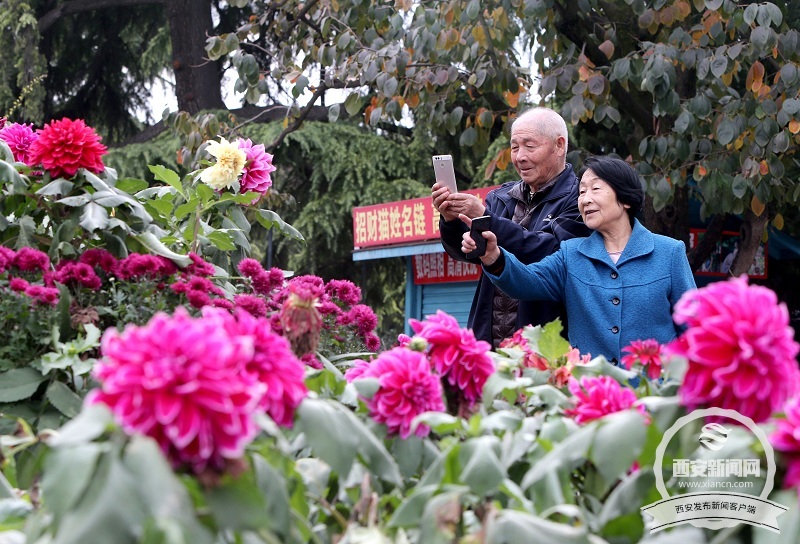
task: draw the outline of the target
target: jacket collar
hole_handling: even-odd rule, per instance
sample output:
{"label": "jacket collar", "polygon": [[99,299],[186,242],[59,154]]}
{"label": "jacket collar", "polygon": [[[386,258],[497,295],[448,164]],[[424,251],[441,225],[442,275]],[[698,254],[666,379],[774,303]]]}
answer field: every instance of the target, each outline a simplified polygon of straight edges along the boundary
{"label": "jacket collar", "polygon": [[[631,236],[619,259],[616,264],[617,267],[624,262],[650,253],[654,250],[654,235],[647,229],[635,218]],[[579,244],[578,249],[581,253],[592,259],[603,261],[613,265],[613,262],[610,258],[605,248],[602,236],[599,232],[594,231],[590,236],[586,238]]]}
{"label": "jacket collar", "polygon": [[[543,198],[541,202],[545,202],[562,198],[574,190],[574,180],[576,179],[571,164],[567,163],[565,169],[557,176],[553,182],[544,189],[547,193]],[[515,198],[522,194],[522,190],[523,180],[515,181],[511,190],[502,195],[498,195],[501,200],[511,209],[515,206],[514,202]]]}

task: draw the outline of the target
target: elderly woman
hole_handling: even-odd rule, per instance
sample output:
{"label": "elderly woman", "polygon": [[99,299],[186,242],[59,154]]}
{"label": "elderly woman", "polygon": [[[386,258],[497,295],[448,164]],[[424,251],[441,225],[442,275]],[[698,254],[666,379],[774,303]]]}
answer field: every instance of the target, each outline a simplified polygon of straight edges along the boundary
{"label": "elderly woman", "polygon": [[[683,293],[696,287],[682,242],[650,232],[634,217],[644,202],[644,192],[635,170],[624,161],[609,157],[588,158],[579,185],[578,207],[585,224],[594,231],[589,237],[564,241],[557,252],[534,264],[523,265],[513,255],[498,247],[495,233],[482,233],[487,242],[487,251],[481,259],[488,278],[508,295],[521,300],[563,301],[567,312],[569,342],[582,352],[596,356],[603,355],[613,363],[618,364],[621,350],[633,340],[654,338],[662,344],[673,340],[679,333],[671,318],[672,309]],[[468,231],[463,237],[462,250],[467,253],[476,247]],[[469,218],[460,218],[469,225]]]}

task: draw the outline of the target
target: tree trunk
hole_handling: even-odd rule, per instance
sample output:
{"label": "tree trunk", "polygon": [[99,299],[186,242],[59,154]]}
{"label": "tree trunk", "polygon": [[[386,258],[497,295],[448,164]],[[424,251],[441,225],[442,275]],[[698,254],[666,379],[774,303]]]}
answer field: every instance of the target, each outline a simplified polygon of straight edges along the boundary
{"label": "tree trunk", "polygon": [[204,109],[225,109],[221,94],[221,77],[217,63],[208,60],[204,49],[207,36],[213,27],[210,3],[194,0],[166,0],[165,5],[169,23],[178,108],[193,115]]}
{"label": "tree trunk", "polygon": [[689,261],[690,266],[693,271],[699,270],[704,263],[716,248],[719,241],[723,233],[724,226],[729,214],[718,214],[713,217],[707,229],[702,238],[698,242],[694,249],[690,250],[687,256]]}
{"label": "tree trunk", "polygon": [[760,216],[757,216],[749,209],[745,211],[743,221],[740,232],[740,239],[738,245],[738,251],[734,259],[729,272],[731,276],[739,276],[746,273],[753,264],[759,246],[770,219],[770,214],[768,209],[763,211]]}
{"label": "tree trunk", "polygon": [[657,213],[653,207],[651,198],[647,196],[642,214],[644,224],[653,232],[684,241],[687,245],[688,252],[689,232],[689,217],[688,196],[689,192],[686,187],[677,187],[674,193],[673,200]]}

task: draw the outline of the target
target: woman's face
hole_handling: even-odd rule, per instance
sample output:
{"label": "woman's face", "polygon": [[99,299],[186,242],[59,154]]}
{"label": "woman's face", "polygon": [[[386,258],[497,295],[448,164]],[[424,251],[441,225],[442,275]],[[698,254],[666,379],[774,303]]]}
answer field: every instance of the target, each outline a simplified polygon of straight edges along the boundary
{"label": "woman's face", "polygon": [[585,224],[590,228],[602,232],[622,223],[630,225],[627,211],[628,206],[620,203],[615,192],[611,186],[596,175],[590,168],[583,174],[579,186],[578,207]]}

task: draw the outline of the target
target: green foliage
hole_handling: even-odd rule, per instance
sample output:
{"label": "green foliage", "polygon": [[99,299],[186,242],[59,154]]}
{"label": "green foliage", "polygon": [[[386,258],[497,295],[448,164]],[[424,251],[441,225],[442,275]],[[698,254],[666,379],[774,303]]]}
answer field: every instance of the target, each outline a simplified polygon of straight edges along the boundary
{"label": "green foliage", "polygon": [[45,92],[42,77],[46,70],[45,61],[38,47],[39,36],[37,19],[35,14],[27,0],[4,0],[0,16],[0,27],[5,30],[0,36],[0,110],[0,114],[14,120],[18,119],[39,123],[43,120],[43,105],[45,98]]}

